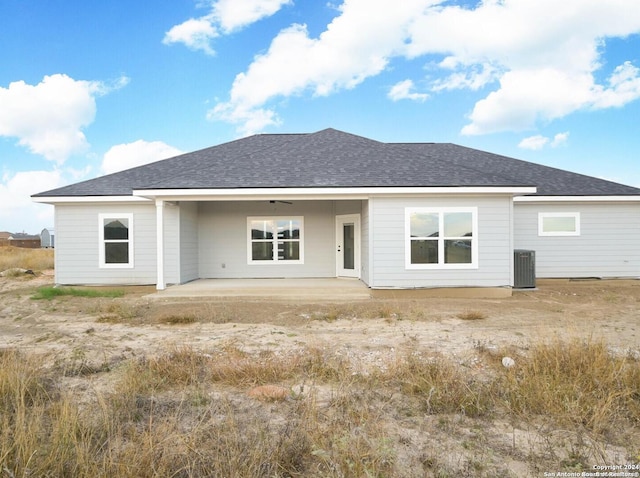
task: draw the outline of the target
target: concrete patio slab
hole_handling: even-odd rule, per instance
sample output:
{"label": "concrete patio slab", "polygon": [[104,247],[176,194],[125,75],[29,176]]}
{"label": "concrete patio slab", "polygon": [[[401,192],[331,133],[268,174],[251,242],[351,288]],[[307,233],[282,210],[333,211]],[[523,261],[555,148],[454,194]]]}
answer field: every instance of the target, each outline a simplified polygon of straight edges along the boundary
{"label": "concrete patio slab", "polygon": [[340,278],[271,279],[202,279],[179,285],[173,285],[162,291],[158,291],[147,297],[156,298],[202,297],[215,298],[232,297],[236,298],[241,297],[281,300],[316,300],[330,302],[342,301],[365,300],[371,298],[371,291],[364,283],[357,279]]}

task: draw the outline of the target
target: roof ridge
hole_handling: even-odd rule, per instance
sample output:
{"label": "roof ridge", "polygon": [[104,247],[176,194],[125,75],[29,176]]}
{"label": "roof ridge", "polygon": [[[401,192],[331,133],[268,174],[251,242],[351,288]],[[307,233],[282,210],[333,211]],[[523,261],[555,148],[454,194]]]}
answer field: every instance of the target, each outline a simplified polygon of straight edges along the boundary
{"label": "roof ridge", "polygon": [[[260,148],[254,149],[248,152],[238,153],[240,154],[231,155],[224,160],[236,160],[248,157],[259,152],[267,151],[277,147],[282,146],[283,142],[282,143],[274,144]],[[222,144],[227,144],[248,139],[252,137],[269,136],[288,136],[288,134],[279,134],[257,134]],[[172,179],[178,179],[192,173],[194,168],[184,169],[180,174],[173,175]],[[154,184],[158,184],[158,180],[148,184],[140,185],[134,189],[139,189],[152,188]],[[215,148],[222,145],[218,145],[200,150],[195,152],[196,153]],[[306,133],[295,133],[291,136],[306,136]],[[287,141],[286,144],[287,144],[294,140],[293,138],[291,141]],[[195,169],[199,169],[196,164]]]}

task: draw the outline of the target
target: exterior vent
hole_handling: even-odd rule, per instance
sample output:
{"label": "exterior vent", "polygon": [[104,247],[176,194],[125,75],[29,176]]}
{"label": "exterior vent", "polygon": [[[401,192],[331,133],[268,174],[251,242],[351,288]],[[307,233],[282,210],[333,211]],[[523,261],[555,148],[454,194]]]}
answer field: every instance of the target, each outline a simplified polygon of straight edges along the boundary
{"label": "exterior vent", "polygon": [[527,250],[514,250],[514,288],[536,288],[535,262],[535,251]]}

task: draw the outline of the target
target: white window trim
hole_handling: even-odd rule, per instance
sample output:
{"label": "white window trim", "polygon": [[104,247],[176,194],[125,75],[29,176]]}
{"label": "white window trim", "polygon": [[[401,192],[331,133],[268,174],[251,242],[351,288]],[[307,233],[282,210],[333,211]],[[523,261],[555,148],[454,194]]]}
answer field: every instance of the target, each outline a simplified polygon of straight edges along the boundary
{"label": "white window trim", "polygon": [[[580,212],[538,212],[538,236],[580,236]],[[570,217],[574,218],[575,222],[575,231],[559,231],[545,232],[543,229],[544,218],[551,218],[553,217]]]}
{"label": "white window trim", "polygon": [[[478,207],[409,207],[405,209],[405,269],[412,269],[450,270],[455,269],[478,269],[478,247],[479,241],[477,211],[478,213]],[[457,212],[466,212],[472,214],[472,225],[471,250],[472,262],[467,264],[448,264],[444,263],[444,249],[443,244],[446,237],[442,236],[438,238],[439,245],[438,249],[439,255],[439,264],[415,264],[411,263],[411,215],[414,213],[437,213],[439,216],[439,230],[443,231],[444,213],[453,213]]]}
{"label": "white window trim", "polygon": [[[297,264],[304,264],[304,216],[252,216],[247,218],[247,261],[249,265],[277,265],[279,266]],[[274,236],[274,260],[253,260],[252,253],[251,222],[256,220],[265,221],[294,220],[299,221],[300,225],[299,252],[299,260],[277,260],[277,232]]]}
{"label": "white window trim", "polygon": [[[130,268],[134,268],[134,230],[133,213],[101,213],[99,217],[98,232],[99,230],[99,268],[117,269]],[[106,263],[105,252],[104,226],[105,220],[111,220],[112,219],[127,219],[128,223],[128,229],[129,237],[127,241],[128,243],[128,248],[129,262],[125,264]]]}

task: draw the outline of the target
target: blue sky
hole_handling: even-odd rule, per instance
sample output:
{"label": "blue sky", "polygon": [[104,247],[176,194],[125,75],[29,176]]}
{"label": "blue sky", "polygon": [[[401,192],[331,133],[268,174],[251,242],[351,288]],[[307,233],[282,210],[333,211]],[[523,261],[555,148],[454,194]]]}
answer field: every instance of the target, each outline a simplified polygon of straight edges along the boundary
{"label": "blue sky", "polygon": [[35,233],[53,224],[53,207],[30,202],[31,194],[256,133],[311,132],[330,127],[384,141],[451,142],[640,187],[640,2],[633,0],[487,0],[483,2],[420,0],[354,0],[319,2],[292,0],[175,0],[168,2],[111,1],[93,2],[70,0],[0,0],[0,230]]}

